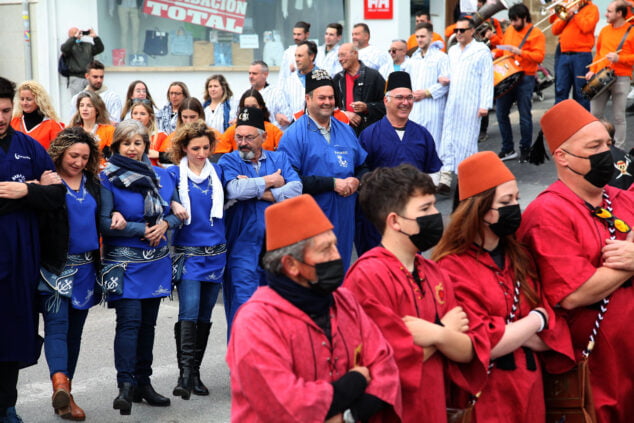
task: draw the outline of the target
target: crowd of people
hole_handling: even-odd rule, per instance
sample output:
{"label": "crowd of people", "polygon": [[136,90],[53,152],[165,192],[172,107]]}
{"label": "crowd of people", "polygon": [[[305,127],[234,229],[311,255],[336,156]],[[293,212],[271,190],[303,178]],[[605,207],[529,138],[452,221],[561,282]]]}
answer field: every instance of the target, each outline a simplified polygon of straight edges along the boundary
{"label": "crowd of people", "polygon": [[[163,408],[172,402],[151,385],[155,328],[162,300],[177,291],[180,310],[174,328],[178,374],[172,396],[209,395],[201,368],[212,326],[211,315],[221,290],[226,318],[233,422],[442,422],[459,417],[474,422],[539,422],[585,412],[589,422],[626,422],[634,418],[632,371],[626,354],[633,343],[627,332],[634,308],[631,279],[634,275],[634,196],[625,148],[625,105],[634,58],[634,39],[629,26],[630,6],[619,0],[610,3],[592,58],[598,7],[587,0],[570,3],[567,16],[552,14],[552,32],[560,37],[556,55],[555,105],[541,118],[540,131],[556,168],[558,178],[521,213],[517,180],[504,160],[530,161],[533,130],[531,103],[538,68],[545,55],[545,34],[532,24],[529,9],[521,3],[510,6],[507,31],[489,16],[485,32],[466,14],[459,15],[444,41],[424,13],[417,13],[415,31],[408,40],[393,40],[387,52],[370,43],[370,29],[364,22],[352,26],[352,42],[340,44],[344,27],[336,22],[327,26],[322,47],[309,40],[310,23],[299,21],[292,30],[295,43],[283,53],[277,87],[268,84],[268,64],[256,60],[249,68],[250,89],[234,94],[224,76],[216,73],[205,80],[201,101],[180,80],[169,84],[166,104],[160,108],[146,81],[131,81],[124,101],[104,84],[105,66],[93,57],[104,48],[93,29],[94,44],[78,42],[83,33],[72,27],[62,50],[71,66],[72,120],[62,124],[44,87],[34,80],[16,84],[0,76],[0,229],[4,237],[0,265],[0,318],[0,339],[9,340],[0,351],[0,423],[21,423],[16,411],[18,370],[35,363],[40,352],[39,313],[44,323],[44,351],[52,385],[51,407],[59,418],[78,421],[88,418],[71,392],[88,309],[102,302],[115,311],[114,358],[118,391],[112,407],[127,416],[138,401]],[[594,400],[583,397],[570,408],[555,408],[547,376],[576,377],[583,369]],[[513,86],[496,95],[494,60],[514,60],[524,73]],[[494,99],[502,139],[501,152],[478,151]],[[616,73],[614,83],[590,100],[582,96],[582,79],[590,81],[605,68]],[[455,185],[455,206],[445,229],[434,195],[451,193]],[[515,151],[509,113],[515,102],[520,112],[520,154]],[[611,97],[614,124],[600,120]]]}

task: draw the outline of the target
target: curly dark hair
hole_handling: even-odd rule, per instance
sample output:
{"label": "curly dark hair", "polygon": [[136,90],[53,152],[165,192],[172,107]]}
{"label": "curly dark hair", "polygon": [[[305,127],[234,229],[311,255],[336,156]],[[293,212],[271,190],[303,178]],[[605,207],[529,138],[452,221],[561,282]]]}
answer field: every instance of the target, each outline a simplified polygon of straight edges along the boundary
{"label": "curly dark hair", "polygon": [[81,143],[88,145],[90,153],[84,172],[96,178],[99,171],[100,153],[97,144],[98,144],[94,137],[80,126],[66,128],[59,132],[57,136],[51,143],[49,147],[48,152],[54,164],[56,169],[60,169],[65,152],[74,144]]}

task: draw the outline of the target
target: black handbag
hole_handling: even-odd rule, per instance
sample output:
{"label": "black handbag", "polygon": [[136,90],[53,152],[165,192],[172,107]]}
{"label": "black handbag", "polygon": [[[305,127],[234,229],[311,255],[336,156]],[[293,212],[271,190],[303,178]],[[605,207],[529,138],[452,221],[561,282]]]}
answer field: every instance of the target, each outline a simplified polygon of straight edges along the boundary
{"label": "black handbag", "polygon": [[163,56],[168,54],[168,33],[159,31],[156,29],[154,30],[146,30],[144,46],[144,53],[151,56]]}

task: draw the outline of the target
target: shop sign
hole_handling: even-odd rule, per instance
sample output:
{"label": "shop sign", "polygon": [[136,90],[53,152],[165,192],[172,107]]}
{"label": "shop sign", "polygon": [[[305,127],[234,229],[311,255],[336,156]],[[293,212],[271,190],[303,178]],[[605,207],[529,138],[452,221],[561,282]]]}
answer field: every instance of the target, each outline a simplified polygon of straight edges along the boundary
{"label": "shop sign", "polygon": [[364,0],[364,19],[393,19],[393,0]]}
{"label": "shop sign", "polygon": [[242,33],[245,19],[247,4],[247,0],[145,0],[144,5],[143,12],[149,15],[205,26],[213,29],[238,33]]}

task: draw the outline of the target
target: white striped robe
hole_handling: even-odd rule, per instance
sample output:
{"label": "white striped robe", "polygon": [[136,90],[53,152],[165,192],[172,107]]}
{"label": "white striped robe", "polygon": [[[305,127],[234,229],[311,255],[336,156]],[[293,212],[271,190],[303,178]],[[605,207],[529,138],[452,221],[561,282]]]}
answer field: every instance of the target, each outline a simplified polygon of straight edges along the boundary
{"label": "white striped robe", "polygon": [[493,101],[493,72],[491,52],[487,46],[480,42],[474,40],[463,48],[458,44],[450,48],[448,55],[450,67],[450,82],[444,118],[440,149],[440,157],[443,164],[442,171],[456,171],[460,162],[478,151],[478,138],[481,119],[478,115],[478,109],[491,109]]}
{"label": "white striped robe", "polygon": [[[291,114],[294,114],[300,111],[303,111],[305,107],[305,86],[300,79],[298,75],[298,71],[296,70],[287,77],[283,86],[283,90],[286,97],[286,100],[289,106]],[[317,69],[315,66],[313,69]]]}
{"label": "white striped robe", "polygon": [[[379,72],[387,82],[390,73],[395,72],[394,68],[394,64],[390,59],[390,62],[381,66]],[[403,72],[411,73],[411,59],[406,55],[404,61],[400,66],[400,71],[405,71]]]}
{"label": "white striped robe", "polygon": [[282,86],[283,82],[291,75],[290,67],[291,63],[295,68],[295,52],[297,47],[294,43],[284,51],[279,69],[278,78],[278,86]]}
{"label": "white striped robe", "polygon": [[340,45],[336,44],[327,54],[325,51],[325,45],[318,46],[318,51],[316,56],[315,63],[318,68],[326,70],[332,78],[337,73],[343,70],[340,63],[338,59],[338,53]]}
{"label": "white striped robe", "polygon": [[413,91],[418,90],[427,90],[431,93],[432,97],[423,99],[414,103],[409,118],[413,121],[426,128],[431,134],[435,143],[436,151],[440,151],[444,112],[449,88],[448,86],[444,86],[438,82],[438,77],[442,76],[449,77],[449,60],[447,55],[434,45],[431,45],[423,59],[419,51],[412,57],[409,63]]}
{"label": "white striped robe", "polygon": [[381,51],[379,48],[372,45],[368,45],[368,46],[358,51],[358,57],[365,65],[378,71],[384,64],[388,63],[392,63],[392,59],[387,50]]}
{"label": "white striped robe", "polygon": [[280,89],[267,85],[259,91],[263,98],[270,113],[270,122],[282,129],[275,116],[278,112],[287,117],[290,123],[293,119],[292,114],[285,95]]}

